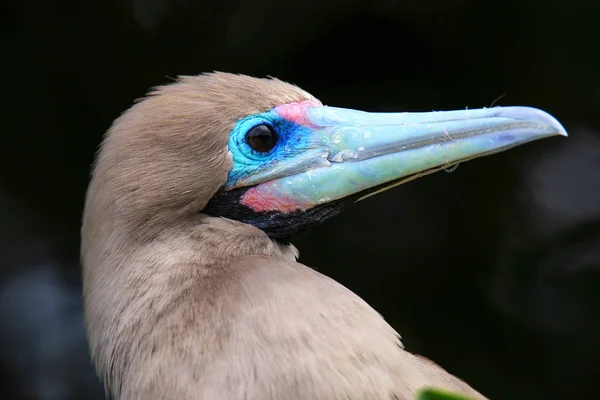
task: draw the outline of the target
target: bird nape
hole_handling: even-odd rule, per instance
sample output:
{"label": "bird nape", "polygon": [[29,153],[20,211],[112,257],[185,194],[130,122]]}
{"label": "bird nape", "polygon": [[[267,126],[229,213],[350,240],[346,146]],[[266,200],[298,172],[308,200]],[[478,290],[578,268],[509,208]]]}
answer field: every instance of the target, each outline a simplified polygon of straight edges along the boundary
{"label": "bird nape", "polygon": [[294,234],[339,213],[345,203],[451,165],[552,135],[567,135],[563,127],[549,114],[526,106],[424,113],[373,113],[323,106],[316,98],[296,86],[274,79],[260,79],[223,72],[182,78],[172,84],[157,88],[116,120],[101,145],[86,197],[82,231],[82,252],[85,315],[89,343],[97,371],[114,399],[237,399],[256,400],[413,399],[424,387],[433,386],[481,399],[481,394],[434,363],[404,350],[398,335],[370,305],[340,284],[297,262],[298,251],[287,241]]}

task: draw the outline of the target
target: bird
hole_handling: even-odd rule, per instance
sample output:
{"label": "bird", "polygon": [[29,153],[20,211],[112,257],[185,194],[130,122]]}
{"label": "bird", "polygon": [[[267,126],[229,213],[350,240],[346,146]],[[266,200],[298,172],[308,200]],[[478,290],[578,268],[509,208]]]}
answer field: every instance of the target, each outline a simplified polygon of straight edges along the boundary
{"label": "bird", "polygon": [[290,239],[340,213],[348,205],[405,182],[455,164],[551,136],[568,136],[562,125],[550,114],[532,107],[499,107],[448,111],[381,113],[326,106],[299,86],[270,76],[263,78],[224,72],[213,72],[181,77],[152,89],[115,120],[103,138],[93,164],[82,216],[81,239],[84,314],[91,357],[105,388],[117,400],[193,399],[238,400],[412,400],[423,388],[434,387],[482,400],[484,395],[427,358],[409,352],[403,347],[400,334],[360,297],[336,281],[297,261],[299,254]]}

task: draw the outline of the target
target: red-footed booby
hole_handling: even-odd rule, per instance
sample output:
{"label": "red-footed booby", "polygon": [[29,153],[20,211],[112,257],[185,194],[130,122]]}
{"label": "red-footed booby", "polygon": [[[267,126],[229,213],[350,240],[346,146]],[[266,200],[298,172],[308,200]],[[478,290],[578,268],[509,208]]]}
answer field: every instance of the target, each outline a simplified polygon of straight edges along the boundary
{"label": "red-footed booby", "polygon": [[373,400],[412,399],[421,388],[432,386],[483,399],[477,391],[428,360],[404,350],[398,333],[361,298],[335,281],[297,262],[298,252],[287,240],[294,234],[339,213],[345,203],[434,170],[545,137],[567,133],[550,114],[526,106],[425,113],[373,113],[323,106],[316,98],[296,86],[272,78],[261,79],[221,72],[181,78],[177,82],[157,88],[118,118],[105,136],[97,157],[86,198],[82,231],[82,254],[85,316],[89,343],[97,371],[115,400]]}

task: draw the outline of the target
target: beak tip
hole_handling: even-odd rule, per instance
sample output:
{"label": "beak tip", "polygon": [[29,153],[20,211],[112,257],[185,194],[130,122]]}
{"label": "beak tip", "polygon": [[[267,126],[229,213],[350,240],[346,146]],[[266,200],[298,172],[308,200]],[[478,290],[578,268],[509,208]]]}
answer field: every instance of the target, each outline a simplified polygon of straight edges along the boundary
{"label": "beak tip", "polygon": [[568,137],[568,133],[561,123],[552,115],[542,110],[531,107],[499,107],[497,114],[498,117],[504,117],[516,120],[532,122],[538,123],[541,129],[547,132],[548,136],[559,136]]}
{"label": "beak tip", "polygon": [[555,118],[549,114],[544,112],[540,110],[537,110],[541,113],[544,113],[545,115],[546,120],[548,124],[547,125],[553,129],[558,136],[568,137],[568,133],[567,131],[561,123]]}
{"label": "beak tip", "polygon": [[565,130],[567,129],[562,128],[561,130],[557,132],[558,134],[559,135],[564,137],[568,137],[569,136],[567,131]]}

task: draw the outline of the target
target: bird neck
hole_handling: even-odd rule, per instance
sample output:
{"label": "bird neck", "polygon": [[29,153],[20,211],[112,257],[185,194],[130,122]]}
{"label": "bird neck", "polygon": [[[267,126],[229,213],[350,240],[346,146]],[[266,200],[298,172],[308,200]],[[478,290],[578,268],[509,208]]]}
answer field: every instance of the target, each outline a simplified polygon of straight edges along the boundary
{"label": "bird neck", "polygon": [[[260,255],[276,257],[294,262],[299,254],[293,245],[284,245],[268,238],[265,233],[254,227],[235,221],[198,214],[196,219],[183,226],[168,228],[151,240],[140,241],[131,235],[110,229],[93,229],[93,225],[84,226],[82,249],[85,316],[90,347],[98,372],[115,398],[139,398],[135,388],[152,388],[151,384],[140,382],[154,376],[159,364],[174,363],[173,374],[177,373],[175,366],[182,364],[181,357],[176,363],[173,352],[167,349],[170,335],[197,328],[203,317],[199,302],[211,300],[222,276],[237,273],[228,269],[230,264],[238,258],[251,255]],[[180,314],[186,310],[198,310],[185,318]],[[146,392],[146,399],[161,397]]]}

